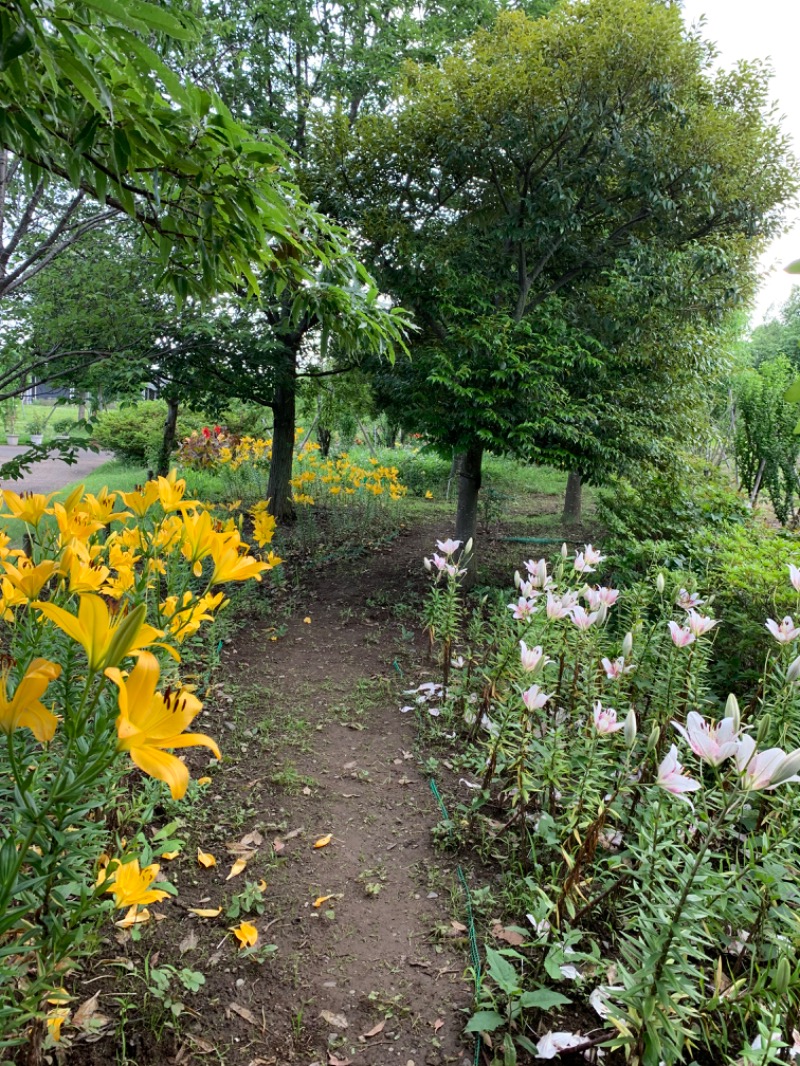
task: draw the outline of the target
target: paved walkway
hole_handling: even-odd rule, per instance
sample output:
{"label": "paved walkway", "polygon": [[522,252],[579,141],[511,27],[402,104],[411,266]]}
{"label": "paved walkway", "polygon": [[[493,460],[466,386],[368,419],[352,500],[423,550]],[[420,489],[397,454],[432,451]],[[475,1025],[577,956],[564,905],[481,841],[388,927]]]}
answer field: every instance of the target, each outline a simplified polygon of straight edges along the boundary
{"label": "paved walkway", "polygon": [[[109,452],[96,452],[85,449],[79,452],[75,464],[70,465],[57,458],[51,458],[35,464],[19,481],[8,479],[0,480],[0,489],[11,489],[17,492],[37,492],[46,493],[56,491],[87,476],[99,466],[115,457]],[[23,454],[28,448],[22,446],[0,445],[0,465],[17,455]]]}

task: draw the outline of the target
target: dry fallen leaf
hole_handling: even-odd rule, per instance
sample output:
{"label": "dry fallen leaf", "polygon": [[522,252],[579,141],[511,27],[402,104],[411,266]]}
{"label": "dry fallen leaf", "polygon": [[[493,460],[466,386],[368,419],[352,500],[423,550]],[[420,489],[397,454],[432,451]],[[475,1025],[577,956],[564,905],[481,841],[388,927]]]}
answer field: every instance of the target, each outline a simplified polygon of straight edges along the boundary
{"label": "dry fallen leaf", "polygon": [[441,1019],[437,1019],[433,1024],[434,1032],[438,1033],[440,1029],[444,1026],[444,1021]]}
{"label": "dry fallen leaf", "polygon": [[299,827],[299,828],[292,830],[284,835],[283,840],[287,842],[301,835],[304,831],[303,827]]}
{"label": "dry fallen leaf", "polygon": [[247,861],[243,858],[238,858],[234,863],[226,879],[229,880],[239,875],[247,867]]}
{"label": "dry fallen leaf", "polygon": [[257,848],[263,842],[263,838],[260,832],[254,830],[245,836],[239,841],[239,845],[244,849],[252,846]]}
{"label": "dry fallen leaf", "polygon": [[197,851],[197,860],[200,865],[206,868],[216,867],[217,861],[213,854],[205,852],[198,848]]}
{"label": "dry fallen leaf", "polygon": [[196,1050],[203,1054],[214,1054],[216,1049],[211,1043],[196,1035],[190,1033],[186,1033],[186,1036]]}
{"label": "dry fallen leaf", "polygon": [[98,991],[78,1007],[72,1019],[72,1024],[79,1028],[84,1027],[92,1018],[97,1012],[99,1005],[100,992]]}
{"label": "dry fallen leaf", "polygon": [[179,951],[181,955],[188,951],[196,949],[198,942],[197,936],[194,929],[190,929],[186,936],[182,940],[179,945]]}
{"label": "dry fallen leaf", "polygon": [[189,912],[194,914],[199,917],[204,918],[214,918],[219,916],[222,912],[223,908],[221,906],[217,908],[188,908]]}
{"label": "dry fallen leaf", "polygon": [[319,897],[314,901],[312,905],[314,908],[318,908],[324,903],[334,897],[331,895],[325,895]]}
{"label": "dry fallen leaf", "polygon": [[463,933],[467,932],[467,926],[455,920],[451,920],[450,925],[454,932],[459,933]]}
{"label": "dry fallen leaf", "polygon": [[315,841],[313,847],[317,849],[325,847],[329,845],[332,839],[332,834],[328,834],[322,837],[321,837]]}
{"label": "dry fallen leaf", "polygon": [[243,1007],[236,1003],[231,1003],[228,1007],[228,1012],[234,1013],[251,1024],[260,1027],[261,1024],[255,1015],[248,1008]]}
{"label": "dry fallen leaf", "polygon": [[284,850],[285,846],[284,842],[280,838],[275,838],[272,845],[274,854],[279,854]]}
{"label": "dry fallen leaf", "polygon": [[498,923],[493,926],[491,932],[496,939],[501,940],[513,946],[518,946],[523,945],[526,941],[526,937],[521,933],[511,929],[507,929]]}
{"label": "dry fallen leaf", "polygon": [[312,791],[310,787],[306,785],[302,790],[302,794],[306,796],[310,796],[312,793]]}
{"label": "dry fallen leaf", "polygon": [[337,1014],[323,1009],[320,1014],[321,1018],[333,1027],[341,1029],[347,1029],[349,1024],[346,1018],[343,1014]]}
{"label": "dry fallen leaf", "polygon": [[328,1066],[352,1066],[352,1061],[354,1060],[340,1058],[329,1052],[328,1057]]}
{"label": "dry fallen leaf", "polygon": [[384,1018],[378,1023],[368,1032],[364,1034],[364,1038],[370,1038],[375,1036],[381,1033],[385,1027],[386,1022]]}

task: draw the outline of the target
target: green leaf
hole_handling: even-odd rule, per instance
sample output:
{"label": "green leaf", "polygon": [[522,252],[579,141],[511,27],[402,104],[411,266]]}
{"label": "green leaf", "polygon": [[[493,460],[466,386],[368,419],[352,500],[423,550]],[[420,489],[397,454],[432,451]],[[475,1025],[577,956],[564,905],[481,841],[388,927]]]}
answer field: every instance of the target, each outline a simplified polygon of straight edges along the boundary
{"label": "green leaf", "polygon": [[516,970],[499,952],[490,948],[486,948],[486,957],[488,973],[502,991],[510,996],[519,989],[519,980]]}
{"label": "green leaf", "polygon": [[477,1012],[470,1018],[465,1031],[471,1033],[492,1032],[505,1025],[505,1019],[496,1011],[483,1010]]}
{"label": "green leaf", "polygon": [[548,1010],[554,1007],[563,1006],[568,1004],[572,1001],[562,994],[546,988],[540,988],[535,990],[527,991],[519,998],[519,1002],[522,1007],[528,1009],[535,1009]]}
{"label": "green leaf", "polygon": [[785,269],[785,272],[791,274],[795,275],[800,274],[800,259],[798,259],[789,264]]}
{"label": "green leaf", "polygon": [[788,403],[800,403],[800,377],[797,377],[784,394],[784,400]]}
{"label": "green leaf", "polygon": [[133,29],[147,28],[163,32],[174,38],[181,40],[193,40],[195,36],[185,25],[161,8],[141,0],[125,0],[124,4],[117,3],[116,0],[84,0],[86,6],[93,8]]}

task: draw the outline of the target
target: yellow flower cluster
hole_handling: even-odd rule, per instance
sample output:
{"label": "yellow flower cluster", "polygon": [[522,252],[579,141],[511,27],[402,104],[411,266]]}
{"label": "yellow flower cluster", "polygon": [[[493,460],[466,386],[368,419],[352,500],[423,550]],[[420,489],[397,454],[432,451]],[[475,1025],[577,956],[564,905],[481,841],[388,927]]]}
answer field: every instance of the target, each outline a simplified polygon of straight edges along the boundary
{"label": "yellow flower cluster", "polygon": [[400,483],[397,468],[380,465],[377,459],[370,459],[370,465],[367,469],[352,462],[346,452],[334,459],[321,458],[319,444],[308,442],[296,456],[295,461],[300,470],[291,481],[295,502],[313,504],[322,496],[385,496],[393,500],[400,500],[407,492],[407,488]]}
{"label": "yellow flower cluster", "polygon": [[[251,554],[234,517],[218,518],[206,504],[186,498],[186,484],[172,472],[131,492],[84,494],[82,485],[61,502],[53,502],[54,495],[2,493],[5,517],[10,524],[25,523],[29,552],[11,547],[11,537],[0,529],[0,620],[14,627],[20,610],[35,610],[39,624],[83,647],[88,674],[85,684],[104,674],[118,687],[118,751],[126,751],[144,772],[166,781],[177,799],[185,793],[189,775],[184,764],[164,749],[202,744],[220,754],[213,739],[183,732],[202,706],[188,691],[156,693],[161,668],[149,648],[160,647],[180,662],[177,648],[229,601],[217,586],[261,577],[282,561],[271,551],[262,559]],[[27,728],[43,743],[53,740],[59,718],[40,701],[49,685],[62,674],[62,667],[46,659],[33,657],[10,697],[7,674],[0,677],[0,734]],[[264,502],[252,509],[255,540],[261,550],[271,543],[276,525]],[[127,681],[120,672],[119,663],[130,655],[138,660]],[[152,609],[154,626],[147,622],[148,606]]]}

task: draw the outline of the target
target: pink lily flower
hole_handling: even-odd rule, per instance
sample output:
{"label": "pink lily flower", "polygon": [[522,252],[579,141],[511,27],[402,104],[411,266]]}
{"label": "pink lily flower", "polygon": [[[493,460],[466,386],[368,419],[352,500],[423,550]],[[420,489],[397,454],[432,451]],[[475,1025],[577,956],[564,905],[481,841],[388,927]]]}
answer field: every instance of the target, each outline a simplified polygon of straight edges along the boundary
{"label": "pink lily flower", "polygon": [[687,611],[692,610],[702,605],[705,601],[699,597],[698,593],[688,593],[687,590],[682,588],[679,592],[677,599],[677,605]]}
{"label": "pink lily flower", "polygon": [[703,760],[713,766],[719,766],[727,759],[736,754],[738,747],[738,731],[732,718],[727,717],[718,722],[707,722],[699,713],[692,711],[687,715],[686,728],[673,720],[673,725],[689,744],[693,752]]}
{"label": "pink lily flower", "polygon": [[460,547],[462,542],[449,538],[443,541],[436,540],[436,543],[439,550],[447,556],[451,555]]}
{"label": "pink lily flower", "polygon": [[532,672],[536,671],[540,664],[545,665],[550,661],[547,657],[543,657],[543,650],[541,646],[536,646],[532,648],[528,648],[524,640],[520,640],[521,659],[522,667],[527,672]]}
{"label": "pink lily flower", "polygon": [[694,609],[690,609],[688,613],[687,623],[688,627],[695,636],[700,636],[709,631],[718,624],[719,620],[698,614]]}
{"label": "pink lily flower", "polygon": [[538,685],[533,685],[522,693],[522,698],[526,708],[530,711],[541,709],[551,697],[552,694],[545,694]]}
{"label": "pink lily flower", "polygon": [[541,594],[540,590],[530,581],[525,582],[521,582],[518,587],[521,595],[526,598],[536,600]]}
{"label": "pink lily flower", "polygon": [[566,617],[569,613],[570,608],[564,605],[561,599],[548,592],[546,606],[546,613],[549,620],[557,620]]}
{"label": "pink lily flower", "polygon": [[683,767],[678,758],[677,746],[672,745],[670,750],[659,765],[656,780],[656,784],[681,800],[691,803],[683,793],[699,790],[701,786],[700,782],[683,773]]}
{"label": "pink lily flower", "polygon": [[797,774],[800,769],[800,748],[787,755],[781,748],[768,749],[762,752],[756,752],[754,738],[744,734],[738,742],[735,757],[737,768],[742,776],[742,787],[749,791],[771,790],[784,783],[800,781]]}
{"label": "pink lily flower", "polygon": [[583,552],[578,552],[576,554],[573,566],[576,571],[581,574],[593,573],[596,569],[590,565]]}
{"label": "pink lily flower", "polygon": [[599,734],[604,735],[616,732],[624,728],[624,722],[617,722],[617,711],[613,708],[603,708],[599,700],[594,702],[593,713],[593,720],[595,728]]}
{"label": "pink lily flower", "polygon": [[444,569],[449,576],[454,577],[463,576],[467,572],[466,569],[460,569],[453,564],[446,564]]}
{"label": "pink lily flower", "polygon": [[600,660],[608,680],[618,680],[625,674],[631,672],[634,668],[633,664],[626,666],[624,656],[620,656],[612,661],[605,657]]}
{"label": "pink lily flower", "polygon": [[514,603],[508,605],[508,609],[512,611],[514,620],[527,620],[534,614],[537,608],[533,600],[529,600],[522,596],[515,605]]}
{"label": "pink lily flower", "polygon": [[800,592],[800,568],[790,564],[789,567],[791,583],[796,592]]}
{"label": "pink lily flower", "polygon": [[670,621],[668,624],[670,630],[671,638],[676,647],[682,648],[694,642],[696,638],[694,633],[688,627],[680,627],[675,621]]}
{"label": "pink lily flower", "polygon": [[579,630],[584,631],[588,630],[598,619],[600,615],[599,611],[588,614],[582,606],[575,606],[570,609],[570,616],[572,621]]}
{"label": "pink lily flower", "polygon": [[611,608],[617,601],[620,594],[619,590],[604,587],[600,587],[594,590],[587,588],[586,597],[592,609],[596,610],[601,604]]}
{"label": "pink lily flower", "polygon": [[783,644],[789,643],[797,638],[800,633],[800,629],[795,626],[791,616],[785,616],[779,625],[772,619],[767,619],[765,626],[777,641]]}

